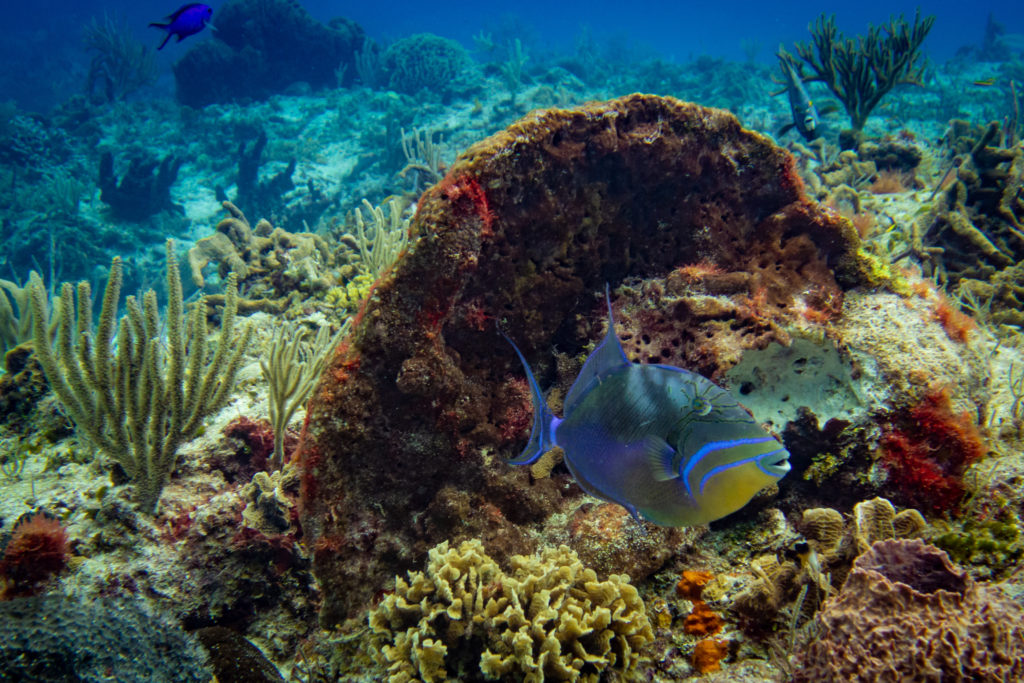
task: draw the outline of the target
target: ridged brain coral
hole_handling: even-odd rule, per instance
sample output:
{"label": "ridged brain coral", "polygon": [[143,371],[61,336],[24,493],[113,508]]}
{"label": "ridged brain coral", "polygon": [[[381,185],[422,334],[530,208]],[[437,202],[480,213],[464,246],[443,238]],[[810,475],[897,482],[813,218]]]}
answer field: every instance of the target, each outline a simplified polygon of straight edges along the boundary
{"label": "ridged brain coral", "polygon": [[858,558],[839,595],[826,601],[816,619],[820,635],[803,654],[794,681],[813,683],[869,681],[1015,681],[1024,679],[1024,610],[995,586],[976,584],[966,573],[954,566],[944,552],[917,539],[879,541]]}
{"label": "ridged brain coral", "polygon": [[574,552],[566,546],[545,549],[537,556],[513,556],[511,572],[506,574],[475,539],[450,549],[447,540],[430,551],[426,572],[409,572],[408,582],[397,576],[395,589],[368,615],[374,641],[373,656],[387,668],[390,683],[425,682],[487,678],[494,680],[507,676],[527,682],[560,681],[597,681],[604,671],[628,672],[636,666],[640,648],[654,639],[642,599],[626,577],[613,575],[599,582],[595,572],[582,566]]}

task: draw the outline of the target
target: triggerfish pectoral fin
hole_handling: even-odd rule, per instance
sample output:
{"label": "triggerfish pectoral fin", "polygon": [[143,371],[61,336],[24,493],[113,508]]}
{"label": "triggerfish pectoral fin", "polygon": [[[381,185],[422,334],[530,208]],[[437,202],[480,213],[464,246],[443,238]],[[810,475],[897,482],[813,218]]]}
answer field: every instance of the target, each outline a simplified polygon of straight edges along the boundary
{"label": "triggerfish pectoral fin", "polygon": [[651,435],[644,438],[641,444],[645,457],[651,468],[652,478],[656,481],[668,481],[679,477],[679,471],[675,468],[677,452],[664,438],[656,435]]}
{"label": "triggerfish pectoral fin", "polygon": [[530,387],[533,412],[533,422],[529,441],[523,452],[518,457],[507,460],[510,464],[521,465],[526,465],[534,463],[545,453],[555,446],[554,435],[555,428],[560,421],[550,411],[528,364],[524,356],[512,340],[499,329],[499,332],[513,348],[522,363]]}

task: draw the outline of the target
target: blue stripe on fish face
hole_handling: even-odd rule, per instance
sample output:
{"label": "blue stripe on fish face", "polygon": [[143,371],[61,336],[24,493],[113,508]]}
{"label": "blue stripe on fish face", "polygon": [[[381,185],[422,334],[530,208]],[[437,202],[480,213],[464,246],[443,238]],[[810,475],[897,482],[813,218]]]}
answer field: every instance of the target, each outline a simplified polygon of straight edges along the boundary
{"label": "blue stripe on fish face", "polygon": [[[711,478],[723,472],[736,467],[752,463],[755,463],[761,472],[770,477],[781,478],[781,474],[766,469],[765,461],[773,455],[788,454],[785,449],[779,449],[766,453],[760,454],[744,459],[718,466],[705,473],[700,482],[699,491],[703,495],[705,486]],[[686,486],[689,487],[689,481]]]}
{"label": "blue stripe on fish face", "polygon": [[[723,450],[737,447],[757,444],[776,440],[772,437],[767,435],[762,437],[756,437],[723,441],[714,441],[707,443],[690,456],[685,467],[680,473],[680,478],[684,483],[688,493],[693,497],[693,493],[689,477],[693,470],[701,460],[710,454]],[[741,461],[735,464],[745,463],[763,456],[759,454],[753,458]],[[711,471],[731,467],[731,463],[711,470]],[[702,490],[704,482],[707,478],[707,473],[700,484]]]}

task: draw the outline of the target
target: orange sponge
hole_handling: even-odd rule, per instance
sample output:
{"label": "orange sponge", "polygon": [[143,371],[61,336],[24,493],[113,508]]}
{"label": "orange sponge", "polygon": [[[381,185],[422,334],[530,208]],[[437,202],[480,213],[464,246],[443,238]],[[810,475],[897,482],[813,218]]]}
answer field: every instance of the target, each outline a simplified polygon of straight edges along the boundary
{"label": "orange sponge", "polygon": [[706,673],[720,670],[720,662],[728,653],[728,645],[727,641],[723,641],[711,639],[706,639],[697,643],[695,647],[692,659],[692,663],[695,669],[700,673]]}
{"label": "orange sponge", "polygon": [[703,588],[714,576],[709,572],[695,571],[683,571],[680,579],[677,584],[676,590],[678,595],[692,601],[696,601],[700,599]]}
{"label": "orange sponge", "polygon": [[723,625],[722,619],[708,607],[706,603],[702,601],[697,601],[694,605],[692,612],[684,618],[684,630],[687,634],[699,636],[707,636],[712,635],[720,631]]}

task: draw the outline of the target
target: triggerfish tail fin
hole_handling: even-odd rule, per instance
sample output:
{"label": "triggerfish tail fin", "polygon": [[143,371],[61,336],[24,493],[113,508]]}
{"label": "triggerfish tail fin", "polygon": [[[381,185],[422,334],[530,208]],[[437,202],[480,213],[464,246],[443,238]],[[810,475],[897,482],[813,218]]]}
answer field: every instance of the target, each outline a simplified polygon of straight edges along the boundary
{"label": "triggerfish tail fin", "polygon": [[560,420],[553,415],[548,408],[545,400],[525,358],[513,341],[499,329],[499,332],[513,348],[522,363],[531,391],[531,399],[533,410],[533,422],[529,441],[525,449],[518,457],[508,460],[509,464],[526,465],[534,463],[545,453],[555,446],[554,435],[555,428]]}
{"label": "triggerfish tail fin", "polygon": [[608,310],[608,328],[604,338],[587,359],[577,378],[568,392],[564,402],[564,414],[568,414],[578,401],[591,387],[594,381],[599,381],[600,377],[605,376],[630,364],[615,331],[614,317],[610,297],[610,288],[606,283],[606,303]]}

